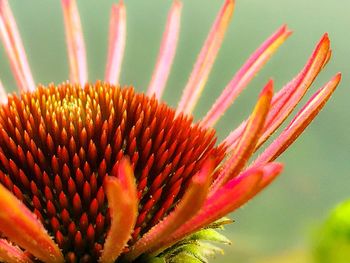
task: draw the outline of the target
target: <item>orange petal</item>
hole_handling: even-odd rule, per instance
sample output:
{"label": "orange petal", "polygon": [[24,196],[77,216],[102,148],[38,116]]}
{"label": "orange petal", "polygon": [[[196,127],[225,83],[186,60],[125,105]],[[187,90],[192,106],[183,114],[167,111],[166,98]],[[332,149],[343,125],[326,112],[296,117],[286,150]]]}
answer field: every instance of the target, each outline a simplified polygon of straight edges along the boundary
{"label": "orange petal", "polygon": [[105,80],[113,84],[119,84],[119,78],[121,70],[121,66],[124,54],[126,39],[126,9],[124,4],[122,0],[118,3],[120,4],[115,4],[112,6],[110,22],[109,33],[109,43],[107,59],[106,73]]}
{"label": "orange petal", "polygon": [[245,165],[249,158],[252,154],[254,150],[265,122],[266,117],[270,107],[270,104],[273,93],[273,82],[271,79],[264,88],[261,93],[258,101],[248,121],[242,136],[241,136],[237,147],[233,151],[230,157],[224,162],[222,170],[217,178],[214,182],[210,190],[211,194],[215,193],[219,188],[232,178],[236,176],[241,170]]}
{"label": "orange petal", "polygon": [[5,47],[5,50],[10,61],[11,68],[18,86],[20,90],[27,91],[35,91],[35,86],[34,82],[27,59],[25,51],[19,33],[16,23],[10,8],[7,0],[0,0],[0,31],[1,37]]}
{"label": "orange petal", "polygon": [[215,124],[228,108],[263,66],[271,57],[281,44],[290,36],[291,32],[286,26],[282,26],[254,52],[240,70],[238,71],[230,82],[225,88],[221,94],[204,118],[203,117],[202,124],[206,127],[210,127],[215,125]]}
{"label": "orange petal", "polygon": [[0,239],[0,260],[1,262],[14,263],[32,263],[32,262],[24,252],[18,247],[11,244],[6,240],[4,239]]}
{"label": "orange petal", "polygon": [[8,99],[6,91],[0,79],[0,104],[4,104],[7,103]]}
{"label": "orange petal", "polygon": [[274,160],[288,148],[299,136],[309,124],[317,115],[323,107],[330,97],[338,85],[341,79],[341,75],[340,73],[335,76],[323,87],[316,92],[310,99],[303,108],[299,111],[291,122],[286,128],[257,159],[253,164],[257,165],[263,164]]}
{"label": "orange petal", "polygon": [[119,164],[118,177],[114,177],[110,176],[106,178],[105,189],[111,216],[111,226],[106,238],[102,254],[99,260],[100,263],[114,262],[123,250],[131,236],[131,234],[135,225],[138,213],[138,203],[137,190],[134,176],[131,165],[127,159],[123,159]]}
{"label": "orange petal", "polygon": [[58,247],[48,234],[41,223],[32,212],[11,193],[4,186],[0,184],[0,232],[10,240],[23,248],[42,261],[47,262],[64,262],[62,254]]}
{"label": "orange petal", "polygon": [[165,31],[163,37],[158,57],[155,69],[154,70],[150,84],[147,91],[147,95],[150,96],[155,95],[158,100],[160,99],[163,93],[170,71],[175,55],[177,46],[180,27],[181,16],[182,4],[179,0],[174,0],[173,4],[170,10],[168,17]]}
{"label": "orange petal", "polygon": [[85,46],[81,24],[76,2],[75,0],[61,0],[63,12],[65,28],[68,53],[69,64],[70,72],[70,81],[73,83],[78,83],[83,86],[87,81],[87,68]]}
{"label": "orange petal", "polygon": [[207,38],[196,62],[188,82],[185,88],[181,99],[177,108],[177,114],[183,112],[187,114],[191,113],[196,104],[205,85],[212,67],[217,55],[232,16],[234,8],[234,0],[226,0],[215,21]]}
{"label": "orange petal", "polygon": [[[276,94],[274,96],[272,100],[271,109],[268,115],[263,134],[259,140],[257,147],[258,149],[269,137],[283,122],[289,115],[305,94],[308,89],[311,85],[318,74],[330,57],[330,43],[327,33],[320,40],[313,53],[300,73],[295,78]],[[234,147],[242,133],[244,128],[244,122],[239,127],[232,132],[223,142],[228,145],[230,149]]]}
{"label": "orange petal", "polygon": [[199,173],[194,176],[184,196],[180,202],[175,208],[173,212],[162,221],[155,226],[140,239],[131,249],[131,250],[126,257],[130,262],[145,252],[151,253],[164,246],[166,241],[171,234],[197,213],[202,206],[207,196],[209,186],[211,182],[211,174],[213,170],[213,160],[208,160],[203,166]]}

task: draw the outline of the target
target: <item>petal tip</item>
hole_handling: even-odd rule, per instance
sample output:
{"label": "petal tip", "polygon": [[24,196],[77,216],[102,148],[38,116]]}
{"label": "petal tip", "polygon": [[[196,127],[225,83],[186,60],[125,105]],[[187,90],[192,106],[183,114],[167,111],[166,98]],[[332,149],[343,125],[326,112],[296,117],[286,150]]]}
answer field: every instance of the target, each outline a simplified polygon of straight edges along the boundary
{"label": "petal tip", "polygon": [[173,3],[173,5],[177,8],[181,8],[183,4],[181,0],[174,0]]}
{"label": "petal tip", "polygon": [[338,84],[341,80],[342,78],[342,73],[340,72],[338,72],[335,76],[334,78],[336,82],[337,80]]}

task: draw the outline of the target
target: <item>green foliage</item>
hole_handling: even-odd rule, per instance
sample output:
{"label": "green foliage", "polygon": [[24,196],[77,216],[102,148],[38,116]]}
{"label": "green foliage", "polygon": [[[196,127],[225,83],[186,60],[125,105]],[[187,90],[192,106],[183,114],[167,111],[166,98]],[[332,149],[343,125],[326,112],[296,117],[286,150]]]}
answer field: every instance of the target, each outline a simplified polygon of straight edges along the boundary
{"label": "green foliage", "polygon": [[336,207],[335,209],[330,215],[318,233],[316,237],[316,243],[314,251],[315,258],[317,263],[346,263],[350,262],[350,199]]}
{"label": "green foliage", "polygon": [[209,258],[214,256],[219,253],[223,254],[223,250],[212,243],[227,244],[231,243],[227,238],[218,232],[218,230],[222,230],[224,225],[232,222],[231,219],[223,218],[204,228],[171,246],[159,254],[155,256],[145,256],[142,258],[142,262],[153,263],[207,263]]}

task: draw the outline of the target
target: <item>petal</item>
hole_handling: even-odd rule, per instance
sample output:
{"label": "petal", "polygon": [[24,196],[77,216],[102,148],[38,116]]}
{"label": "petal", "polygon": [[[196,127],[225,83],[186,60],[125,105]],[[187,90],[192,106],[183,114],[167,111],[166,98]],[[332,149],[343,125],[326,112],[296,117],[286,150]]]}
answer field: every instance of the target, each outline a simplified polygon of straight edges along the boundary
{"label": "petal", "polygon": [[159,101],[163,93],[170,71],[175,56],[180,28],[182,4],[180,0],[174,0],[174,1],[169,13],[166,26],[157,60],[156,66],[153,73],[152,78],[147,91],[147,95],[152,97],[153,93]]}
{"label": "petal", "polygon": [[[259,140],[257,147],[258,149],[269,137],[282,123],[289,115],[305,94],[318,74],[330,57],[330,49],[329,51],[330,43],[327,33],[321,39],[301,72],[289,83],[275,95],[272,100],[271,110],[268,115],[263,134]],[[229,148],[233,148],[237,142],[243,131],[245,125],[244,121],[240,126],[231,133],[224,141],[225,144],[229,145]]]}
{"label": "petal", "polygon": [[207,38],[196,62],[193,70],[191,74],[188,82],[185,88],[181,99],[177,108],[177,113],[183,112],[187,114],[191,113],[196,104],[205,85],[212,67],[217,55],[230,21],[233,13],[234,7],[234,0],[226,0],[215,21]]}
{"label": "petal", "polygon": [[258,140],[265,122],[268,111],[269,111],[271,100],[273,93],[273,82],[271,79],[264,88],[261,93],[258,101],[248,121],[242,136],[241,136],[237,147],[233,151],[230,157],[224,162],[222,170],[217,178],[214,182],[210,190],[211,194],[216,191],[229,180],[237,175],[245,165],[249,158],[252,154],[255,148],[256,144]]}
{"label": "petal", "polygon": [[119,78],[121,70],[121,66],[124,54],[126,39],[126,9],[123,1],[121,0],[119,4],[115,4],[112,6],[110,22],[109,33],[109,43],[107,59],[106,71],[105,80],[110,83],[115,84],[119,84]]}
{"label": "petal", "polygon": [[0,31],[1,37],[5,47],[5,50],[10,61],[11,68],[18,86],[20,90],[29,91],[35,91],[35,86],[34,82],[27,59],[25,51],[19,33],[16,23],[10,8],[7,0],[0,0]]}
{"label": "petal", "polygon": [[4,239],[0,239],[0,260],[1,262],[14,263],[30,263],[32,262],[24,252],[18,247],[11,244],[6,240]]}
{"label": "petal", "polygon": [[288,148],[299,136],[309,124],[317,115],[323,107],[330,97],[338,85],[341,79],[341,75],[340,73],[335,76],[323,87],[316,92],[310,99],[303,108],[299,111],[291,122],[286,128],[257,159],[253,164],[257,165],[263,164],[274,160]]}
{"label": "petal", "polygon": [[0,79],[0,104],[4,104],[7,103],[8,99],[6,91]]}
{"label": "petal", "polygon": [[110,176],[106,178],[105,189],[111,216],[111,224],[110,229],[107,235],[101,257],[98,261],[104,263],[109,262],[114,262],[116,259],[122,252],[131,236],[132,231],[135,225],[138,213],[138,205],[137,190],[134,175],[130,163],[127,159],[123,159],[119,165],[117,177]]}
{"label": "petal", "polygon": [[32,212],[13,195],[4,186],[0,184],[0,232],[4,234],[8,239],[25,249],[39,259],[45,262],[64,262],[62,254],[58,247],[48,234],[41,223]]}
{"label": "petal", "polygon": [[[325,34],[320,41],[317,46],[314,52],[307,63],[305,67],[300,74],[275,96],[277,97],[272,102],[272,107],[267,120],[266,127],[264,133],[260,139],[257,148],[265,142],[270,136],[283,122],[290,114],[303,97],[308,89],[311,85],[325,64],[329,60],[330,44],[329,39],[327,34]],[[283,94],[281,99],[279,94]]]}
{"label": "petal", "polygon": [[78,83],[83,86],[87,81],[87,66],[86,61],[85,46],[81,24],[76,2],[75,0],[61,0],[64,20],[68,53],[69,64],[70,72],[70,81],[73,83]]}
{"label": "petal", "polygon": [[289,37],[291,33],[286,26],[283,26],[278,30],[268,39],[254,52],[243,66],[235,75],[228,85],[225,88],[219,97],[206,115],[202,120],[202,124],[206,127],[214,126],[215,124],[228,108],[263,66],[271,57],[281,44]]}
{"label": "petal", "polygon": [[254,167],[247,170],[237,177],[231,180],[224,186],[218,190],[215,194],[208,198],[199,213],[180,227],[173,235],[168,238],[166,247],[182,239],[186,236],[208,225],[213,222],[238,208],[246,202],[262,189],[262,180],[271,169],[265,169],[265,165],[261,167]]}
{"label": "petal", "polygon": [[208,159],[204,164],[201,170],[193,178],[186,192],[180,202],[175,208],[173,212],[162,221],[155,226],[140,239],[131,249],[127,256],[127,258],[130,262],[145,252],[153,252],[165,245],[164,241],[166,241],[169,236],[183,224],[198,212],[202,206],[207,196],[209,186],[211,182],[211,174],[213,170],[213,161]]}
{"label": "petal", "polygon": [[276,179],[276,177],[282,173],[283,169],[283,164],[275,162],[273,163],[268,163],[260,168],[264,169],[263,170],[263,175],[256,190],[252,192],[251,198],[255,196],[258,193],[265,188]]}

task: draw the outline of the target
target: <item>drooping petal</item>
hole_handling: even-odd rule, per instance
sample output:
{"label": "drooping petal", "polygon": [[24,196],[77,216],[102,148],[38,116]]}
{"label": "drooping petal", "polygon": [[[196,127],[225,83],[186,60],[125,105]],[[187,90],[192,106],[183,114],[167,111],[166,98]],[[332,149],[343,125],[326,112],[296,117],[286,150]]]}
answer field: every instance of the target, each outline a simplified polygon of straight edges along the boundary
{"label": "drooping petal", "polygon": [[118,177],[110,176],[106,178],[105,189],[111,216],[111,224],[110,229],[107,235],[101,256],[99,260],[102,263],[114,262],[118,256],[122,253],[124,247],[126,246],[136,222],[138,211],[138,203],[137,190],[134,176],[131,165],[127,159],[122,159],[119,165],[118,173]]}
{"label": "drooping petal", "polygon": [[184,196],[173,212],[162,221],[155,226],[140,239],[131,249],[126,258],[131,261],[133,260],[145,252],[149,253],[155,251],[163,246],[163,242],[177,229],[188,220],[197,213],[202,206],[206,198],[211,180],[211,174],[213,170],[213,162],[209,159],[203,166],[199,173],[194,176]]}
{"label": "drooping petal", "polygon": [[0,0],[0,30],[1,38],[5,47],[6,53],[10,61],[11,68],[18,86],[20,90],[27,91],[35,91],[35,86],[34,82],[27,59],[25,51],[19,33],[16,23],[10,8],[7,0]]}
{"label": "drooping petal", "polygon": [[243,66],[235,75],[233,78],[225,88],[219,97],[204,118],[203,117],[202,124],[203,126],[208,127],[214,126],[215,124],[228,108],[263,66],[267,62],[282,43],[290,36],[291,32],[286,26],[283,26],[278,30],[268,39],[254,52]]}
{"label": "drooping petal", "polygon": [[316,92],[305,105],[296,115],[294,118],[286,128],[257,159],[254,163],[254,165],[258,165],[266,163],[274,160],[288,148],[299,136],[309,124],[317,115],[323,107],[334,91],[338,85],[341,79],[341,75],[340,73],[335,76],[323,87]]}
{"label": "drooping petal", "polygon": [[81,24],[76,2],[75,0],[61,0],[64,20],[65,29],[68,55],[70,75],[70,81],[73,83],[78,83],[83,86],[87,81],[87,68],[85,46]]}
{"label": "drooping petal", "polygon": [[262,167],[264,171],[263,176],[259,183],[259,185],[257,189],[257,192],[253,192],[252,197],[254,196],[260,191],[269,185],[278,175],[282,173],[283,169],[283,164],[274,162],[276,163],[269,163]]}
{"label": "drooping petal", "polygon": [[[269,137],[282,123],[290,114],[305,94],[308,89],[311,85],[318,74],[328,60],[330,55],[330,43],[327,33],[321,39],[301,72],[291,81],[276,94],[273,96],[271,109],[268,115],[263,134],[258,143],[257,148],[263,144]],[[234,147],[242,133],[245,126],[245,121],[239,127],[232,132],[230,134],[223,142],[227,145],[229,145],[229,149],[234,148]]]}
{"label": "drooping petal", "polygon": [[215,21],[207,38],[196,62],[193,70],[187,83],[177,109],[177,113],[183,112],[187,114],[191,113],[196,104],[205,85],[214,62],[222,42],[232,16],[234,8],[234,0],[226,0]]}
{"label": "drooping petal", "polygon": [[0,79],[0,104],[8,103],[7,102],[7,94],[5,89]]}
{"label": "drooping petal", "polygon": [[330,42],[327,34],[325,34],[320,41],[301,74],[293,81],[289,85],[289,90],[287,87],[285,91],[280,91],[283,99],[276,99],[272,101],[272,107],[267,120],[266,127],[264,133],[260,139],[257,146],[258,147],[264,143],[270,136],[283,122],[290,114],[303,97],[308,89],[311,85],[327,61],[328,61],[330,48]]}
{"label": "drooping petal", "polygon": [[271,79],[264,88],[261,93],[258,101],[248,121],[242,136],[239,141],[238,146],[234,150],[230,157],[224,162],[222,170],[217,178],[214,182],[210,190],[211,194],[218,190],[224,184],[239,173],[246,163],[253,152],[260,135],[265,122],[266,117],[270,107],[270,104],[273,93],[273,82]]}
{"label": "drooping petal", "polygon": [[11,241],[25,249],[39,259],[45,262],[64,262],[62,254],[58,247],[48,234],[41,223],[31,211],[0,183],[0,232],[4,234]]}
{"label": "drooping petal", "polygon": [[108,50],[106,71],[105,80],[113,84],[118,84],[121,70],[122,61],[123,61],[126,39],[126,9],[123,0],[121,0],[118,4],[114,4],[112,7],[111,14],[109,32],[109,43]]}
{"label": "drooping petal", "polygon": [[[222,217],[240,207],[261,190],[264,185],[261,178],[268,177],[268,173],[272,173],[269,177],[275,177],[282,171],[282,165],[278,164],[270,164],[260,167],[254,167],[247,170],[237,177],[231,180],[224,186],[218,190],[215,194],[208,198],[199,213],[180,227],[174,234],[169,237],[164,247],[167,247],[177,242],[189,234],[194,232]],[[268,167],[272,165],[277,166],[273,169]]]}
{"label": "drooping petal", "polygon": [[6,240],[4,239],[0,239],[0,260],[1,262],[14,263],[32,263],[32,261],[20,248],[11,244]]}
{"label": "drooping petal", "polygon": [[150,96],[155,95],[158,100],[160,99],[163,93],[170,71],[175,55],[177,46],[180,27],[182,5],[181,1],[175,0],[174,1],[169,13],[166,26],[157,60],[156,66],[153,73],[152,78],[147,91],[147,95]]}

